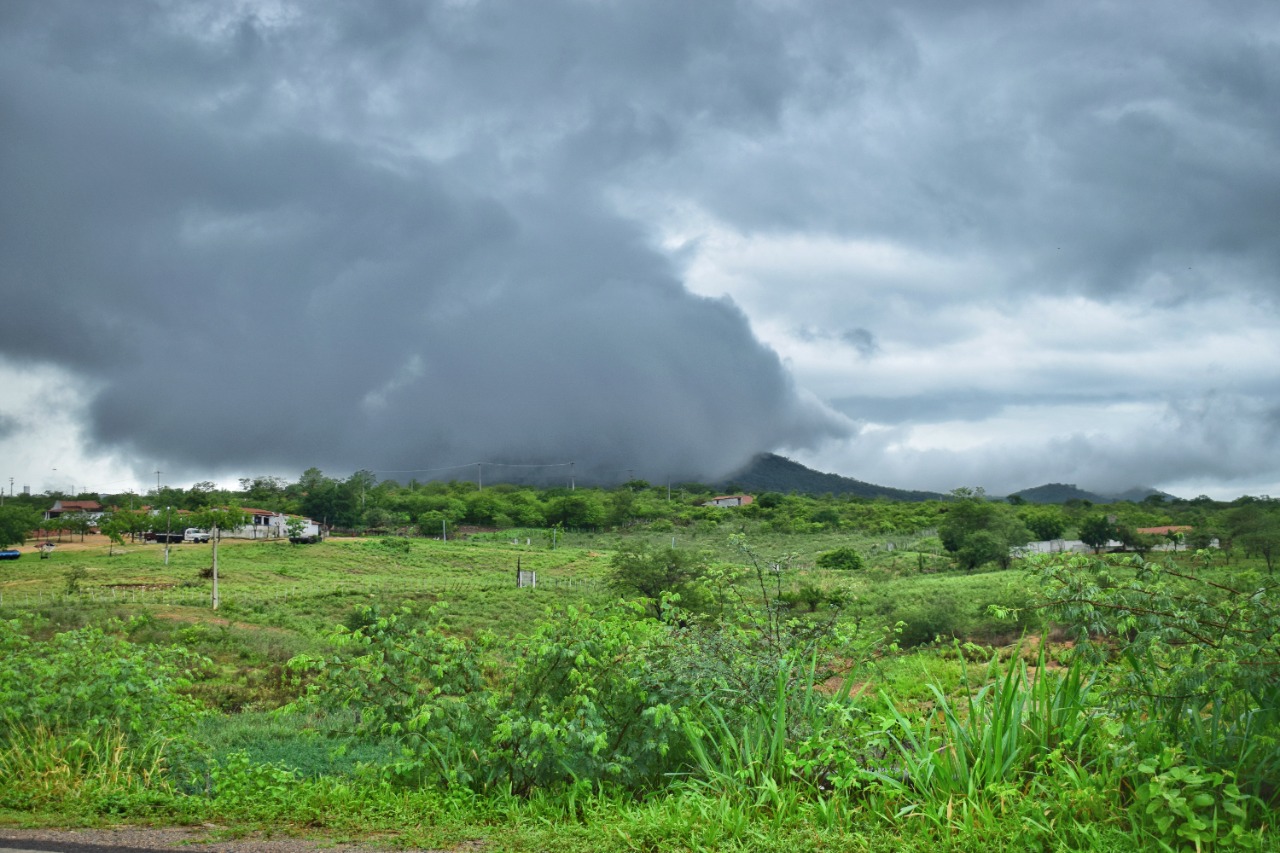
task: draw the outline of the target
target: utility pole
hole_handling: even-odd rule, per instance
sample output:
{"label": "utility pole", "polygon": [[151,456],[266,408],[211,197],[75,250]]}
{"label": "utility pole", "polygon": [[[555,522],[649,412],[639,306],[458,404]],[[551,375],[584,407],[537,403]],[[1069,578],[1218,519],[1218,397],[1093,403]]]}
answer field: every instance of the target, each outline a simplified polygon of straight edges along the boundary
{"label": "utility pole", "polygon": [[482,463],[477,462],[477,477],[478,491],[482,491]]}
{"label": "utility pole", "polygon": [[157,495],[158,495],[161,487],[160,476],[163,472],[158,469],[155,472],[157,478],[156,483]]}
{"label": "utility pole", "polygon": [[571,491],[575,491],[574,476],[574,467],[575,463],[571,461],[569,464],[570,466],[570,477]]}

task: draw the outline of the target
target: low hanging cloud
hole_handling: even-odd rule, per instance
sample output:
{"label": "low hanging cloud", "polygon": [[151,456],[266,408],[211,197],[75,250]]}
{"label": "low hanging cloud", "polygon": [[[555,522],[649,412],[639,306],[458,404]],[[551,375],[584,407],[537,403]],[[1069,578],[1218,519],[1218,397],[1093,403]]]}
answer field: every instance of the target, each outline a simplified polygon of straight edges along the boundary
{"label": "low hanging cloud", "polygon": [[[412,469],[475,461],[576,462],[579,474],[708,477],[727,472],[763,448],[809,446],[847,431],[847,421],[799,392],[775,354],[754,338],[742,313],[730,301],[691,295],[642,229],[613,210],[600,187],[619,160],[661,155],[687,113],[710,114],[712,121],[768,121],[784,81],[764,78],[684,93],[658,87],[649,97],[684,100],[629,107],[610,96],[617,80],[594,80],[572,59],[562,69],[551,45],[528,55],[523,34],[497,12],[537,24],[524,4],[389,6],[245,4],[238,18],[200,4],[32,4],[5,6],[0,190],[10,199],[0,221],[3,284],[12,314],[27,319],[0,343],[4,356],[52,363],[98,383],[87,410],[90,441],[178,472],[259,466]],[[675,66],[715,65],[721,48],[672,44]],[[604,9],[584,11],[578,28],[620,36]],[[715,13],[688,11],[680,15],[699,31],[718,26]],[[602,66],[619,75],[651,58],[622,56]],[[550,42],[572,41],[573,31],[544,33]]]}

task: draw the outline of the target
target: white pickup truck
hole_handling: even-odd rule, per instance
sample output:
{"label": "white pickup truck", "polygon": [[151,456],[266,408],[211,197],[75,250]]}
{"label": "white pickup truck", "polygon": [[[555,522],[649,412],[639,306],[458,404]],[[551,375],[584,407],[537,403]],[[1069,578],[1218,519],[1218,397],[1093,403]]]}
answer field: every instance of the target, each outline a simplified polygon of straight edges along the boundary
{"label": "white pickup truck", "polygon": [[183,542],[202,543],[207,543],[210,539],[210,534],[204,530],[196,528],[187,528],[184,533],[183,538]]}

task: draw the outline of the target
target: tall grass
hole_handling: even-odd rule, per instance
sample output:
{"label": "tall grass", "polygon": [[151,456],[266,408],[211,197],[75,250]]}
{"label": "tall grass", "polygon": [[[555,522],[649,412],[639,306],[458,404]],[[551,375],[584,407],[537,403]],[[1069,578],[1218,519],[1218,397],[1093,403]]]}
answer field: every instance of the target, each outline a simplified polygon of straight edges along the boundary
{"label": "tall grass", "polygon": [[933,684],[927,685],[933,695],[933,713],[907,713],[888,695],[881,694],[893,720],[889,733],[903,771],[902,785],[931,797],[971,797],[1005,783],[1019,784],[1032,778],[1052,755],[1061,755],[1082,763],[1092,760],[1083,749],[1093,728],[1093,711],[1090,699],[1094,679],[1077,660],[1058,675],[1051,673],[1043,643],[1033,675],[1019,655],[1002,664],[995,658],[986,671],[990,680],[975,688],[966,678],[957,702]]}
{"label": "tall grass", "polygon": [[157,736],[131,746],[129,734],[119,729],[107,729],[92,733],[55,732],[43,726],[13,726],[0,751],[0,807],[31,812],[56,811],[66,814],[134,813],[158,810],[172,812],[180,808],[173,784],[169,765],[171,740]]}

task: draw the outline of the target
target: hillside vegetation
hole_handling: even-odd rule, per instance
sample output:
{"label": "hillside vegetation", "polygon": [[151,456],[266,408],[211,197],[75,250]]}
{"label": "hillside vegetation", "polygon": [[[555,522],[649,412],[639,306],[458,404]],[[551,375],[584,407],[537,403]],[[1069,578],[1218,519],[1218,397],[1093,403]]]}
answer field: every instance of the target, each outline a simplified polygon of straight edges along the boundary
{"label": "hillside vegetation", "polygon": [[[199,495],[192,507],[223,502],[300,512],[320,494],[354,533],[313,544],[223,540],[220,552],[220,608],[211,609],[210,545],[163,546],[127,540],[36,554],[0,565],[0,821],[32,823],[199,823],[384,839],[400,845],[528,850],[1275,849],[1274,812],[1280,784],[1280,629],[1269,556],[1277,508],[1268,501],[1117,504],[1110,521],[1088,506],[1014,506],[965,489],[943,500],[903,502],[759,493],[745,508],[704,508],[705,489],[632,483],[616,490],[335,481],[316,477],[304,494],[281,482],[270,491]],[[1123,552],[1017,558],[1007,545],[1043,529],[1063,535],[1091,529],[1099,520],[1120,536],[1158,525],[1192,528]],[[517,586],[517,570],[536,573],[536,586]]]}

